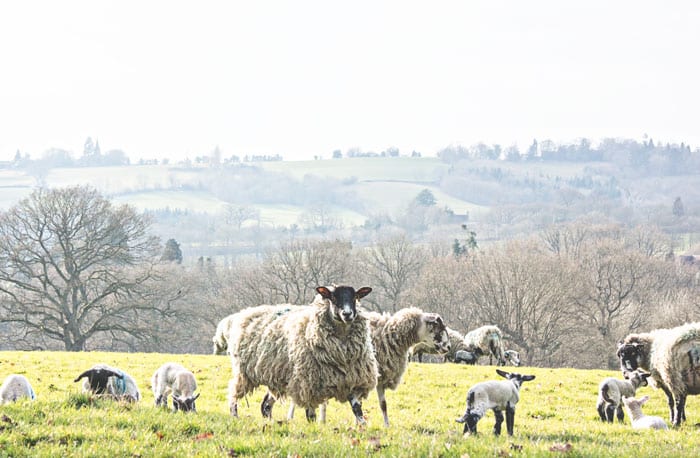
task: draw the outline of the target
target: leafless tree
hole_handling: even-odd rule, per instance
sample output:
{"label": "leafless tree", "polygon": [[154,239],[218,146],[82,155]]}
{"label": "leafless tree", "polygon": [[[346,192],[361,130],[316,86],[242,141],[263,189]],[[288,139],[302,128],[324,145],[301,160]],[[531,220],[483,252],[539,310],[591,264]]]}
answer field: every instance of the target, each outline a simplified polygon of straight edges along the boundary
{"label": "leafless tree", "polygon": [[0,216],[0,322],[8,323],[16,330],[61,344],[66,350],[75,351],[85,350],[89,339],[107,333],[119,333],[141,339],[148,330],[139,325],[142,316],[151,314],[164,315],[169,313],[172,300],[178,296],[177,291],[169,291],[165,295],[156,297],[152,294],[154,281],[158,279],[157,270],[159,247],[158,239],[148,235],[149,221],[129,206],[115,207],[92,188],[71,187],[57,190],[39,189]]}

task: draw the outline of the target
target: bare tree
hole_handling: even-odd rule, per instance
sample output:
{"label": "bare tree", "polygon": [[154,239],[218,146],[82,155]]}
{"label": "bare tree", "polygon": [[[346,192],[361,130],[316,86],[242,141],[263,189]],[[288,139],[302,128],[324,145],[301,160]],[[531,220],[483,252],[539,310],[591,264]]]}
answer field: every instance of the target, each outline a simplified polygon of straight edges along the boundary
{"label": "bare tree", "polygon": [[177,292],[170,292],[167,296],[155,297],[151,294],[157,275],[155,268],[159,257],[159,244],[157,238],[148,235],[149,221],[129,206],[114,207],[93,188],[72,187],[58,190],[39,189],[0,216],[0,322],[8,323],[28,335],[40,336],[54,343],[60,342],[66,350],[75,351],[85,350],[88,340],[101,334],[116,332],[141,338],[147,330],[137,324],[141,315],[149,313],[168,314],[171,299],[177,297]]}

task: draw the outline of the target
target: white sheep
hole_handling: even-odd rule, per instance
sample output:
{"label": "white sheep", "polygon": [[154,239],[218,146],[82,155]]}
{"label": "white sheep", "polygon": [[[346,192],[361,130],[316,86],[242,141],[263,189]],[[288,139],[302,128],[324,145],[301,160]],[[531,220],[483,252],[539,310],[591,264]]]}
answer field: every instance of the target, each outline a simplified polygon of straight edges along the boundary
{"label": "white sheep", "polygon": [[27,378],[25,376],[17,374],[11,374],[6,377],[0,389],[0,404],[5,404],[17,401],[22,398],[27,398],[33,401],[36,397],[31,385]]}
{"label": "white sheep", "polygon": [[303,407],[309,420],[315,419],[317,407],[330,398],[349,402],[356,419],[360,424],[364,424],[361,401],[376,385],[378,372],[367,319],[357,311],[361,298],[370,293],[372,288],[364,287],[357,290],[349,286],[316,287],[317,295],[311,306],[290,307],[289,311],[276,314],[269,311],[276,306],[252,307],[235,314],[228,341],[228,351],[231,356],[233,376],[229,388],[229,408],[232,416],[238,416],[238,400],[260,385],[266,385],[275,398],[288,395],[296,405]]}
{"label": "white sheep", "polygon": [[[467,349],[464,343],[464,336],[457,331],[448,327],[447,328],[447,332],[449,337],[450,345],[449,351],[444,354],[444,359],[447,361],[454,361],[456,352],[466,350]],[[409,359],[415,358],[421,363],[423,354],[434,354],[437,352],[431,346],[423,343],[418,343],[409,350]]]}
{"label": "white sheep", "polygon": [[624,415],[622,398],[627,397],[633,397],[639,387],[648,385],[647,378],[650,374],[638,370],[627,374],[628,380],[622,380],[610,377],[604,379],[599,385],[597,405],[597,410],[602,421],[612,422],[616,412],[619,423],[624,421]]}
{"label": "white sheep", "polygon": [[666,422],[661,418],[657,416],[647,416],[642,411],[642,405],[648,401],[649,396],[645,396],[639,399],[636,399],[628,397],[623,397],[622,401],[624,404],[631,418],[633,429],[660,429],[664,430],[668,429]]}
{"label": "white sheep", "polygon": [[486,325],[473,330],[467,333],[464,337],[464,342],[467,351],[474,353],[477,358],[489,354],[489,364],[493,364],[493,358],[495,358],[498,365],[501,366],[505,365],[503,342],[503,336],[501,331],[497,326],[491,325]]}
{"label": "white sheep", "polygon": [[516,367],[520,366],[521,362],[520,356],[518,352],[516,350],[508,349],[503,352],[505,361]]}
{"label": "white sheep", "polygon": [[218,324],[214,335],[212,339],[213,343],[213,355],[223,355],[227,353],[228,345],[228,337],[230,332],[230,328],[233,320],[234,315],[230,315],[220,320]]}
{"label": "white sheep", "polygon": [[[456,352],[455,351],[454,360],[455,363],[463,363],[471,365],[475,365],[478,361],[479,357],[476,353],[465,350],[460,350]],[[521,362],[518,351],[513,350],[505,350],[503,354],[504,356],[504,360],[514,366],[520,366]]]}
{"label": "white sheep", "polygon": [[489,409],[493,409],[496,420],[494,430],[494,435],[500,435],[504,409],[506,413],[506,422],[508,435],[513,436],[515,407],[519,400],[519,391],[523,382],[533,380],[536,376],[510,373],[497,369],[496,373],[508,380],[502,381],[488,381],[477,383],[468,391],[467,398],[466,411],[456,422],[465,424],[463,433],[477,434],[477,422],[484,416]]}
{"label": "white sheep", "polygon": [[[383,416],[385,426],[389,427],[389,422],[385,392],[386,388],[395,390],[400,383],[407,366],[409,349],[418,343],[423,344],[428,351],[436,353],[445,353],[451,348],[446,326],[438,314],[426,313],[415,307],[401,309],[394,314],[382,314],[375,312],[364,312],[369,320],[373,344],[379,372],[376,389],[380,406]],[[270,416],[271,412],[270,398],[268,394],[263,402],[261,408],[263,415]],[[327,403],[321,404],[320,415],[321,421],[325,421]],[[288,415],[293,415],[293,404]]]}
{"label": "white sheep", "polygon": [[123,400],[135,402],[140,400],[141,395],[135,380],[127,373],[117,368],[104,364],[96,364],[92,368],[87,370],[77,377],[73,382],[77,382],[84,377],[83,391],[90,393],[101,395],[103,394],[118,400]]}
{"label": "white sheep", "polygon": [[682,422],[686,420],[685,412],[686,395],[700,394],[700,322],[686,324],[672,329],[658,329],[648,333],[632,334],[627,336],[619,343],[617,352],[623,372],[633,371],[639,368],[651,373],[650,381],[652,386],[661,388],[667,396],[670,413],[670,420],[673,426],[680,426]]}
{"label": "white sheep", "polygon": [[195,412],[196,410],[195,402],[200,394],[194,394],[197,388],[196,379],[192,372],[181,365],[176,363],[170,362],[162,365],[152,376],[151,383],[156,406],[161,406],[168,407],[168,396],[172,393],[173,407],[174,412],[180,410],[186,412],[190,411]]}

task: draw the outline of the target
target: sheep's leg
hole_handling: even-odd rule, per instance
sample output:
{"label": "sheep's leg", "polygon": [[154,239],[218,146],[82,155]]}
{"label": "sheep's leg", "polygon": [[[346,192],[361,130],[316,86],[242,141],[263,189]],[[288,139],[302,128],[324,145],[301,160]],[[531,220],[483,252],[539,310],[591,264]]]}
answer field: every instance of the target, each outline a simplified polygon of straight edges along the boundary
{"label": "sheep's leg", "polygon": [[[622,405],[619,405],[616,410],[617,410],[617,418],[620,423],[623,423],[624,421],[624,411]],[[613,420],[612,415],[610,415],[610,422],[614,421]]]}
{"label": "sheep's leg", "polygon": [[287,420],[289,420],[289,421],[293,419],[295,408],[295,404],[293,400],[291,400],[287,415]]}
{"label": "sheep's leg", "polygon": [[603,421],[607,421],[607,414],[604,402],[598,402],[596,406],[597,411],[602,422]]}
{"label": "sheep's leg", "polygon": [[238,399],[246,393],[240,393],[239,390],[240,383],[237,383],[237,379],[231,379],[229,383],[228,390],[228,396],[230,415],[234,417],[238,417]]}
{"label": "sheep's leg", "polygon": [[322,403],[319,408],[319,421],[320,423],[324,423],[327,421],[326,420],[327,401],[323,403]]}
{"label": "sheep's leg", "polygon": [[305,410],[307,421],[312,422],[316,421],[316,409],[311,407],[307,407]]}
{"label": "sheep's leg", "polygon": [[272,410],[274,405],[277,399],[268,391],[265,395],[261,404],[261,413],[264,418],[272,418]]}
{"label": "sheep's leg", "polygon": [[362,425],[366,424],[362,410],[362,405],[359,399],[355,395],[351,395],[348,400],[351,406],[354,415],[358,424]]}
{"label": "sheep's leg", "polygon": [[511,406],[507,406],[506,409],[506,423],[508,435],[511,436],[513,435],[514,423],[515,408]]}
{"label": "sheep's leg", "polygon": [[501,434],[501,426],[504,419],[504,417],[502,411],[497,409],[494,409],[495,420],[494,430],[494,434],[497,435],[497,436]]}
{"label": "sheep's leg", "polygon": [[675,425],[675,406],[673,394],[671,392],[665,385],[659,384],[661,385],[659,385],[666,395],[670,412],[670,422]]}
{"label": "sheep's leg", "polygon": [[685,411],[684,411],[686,399],[686,395],[679,395],[676,400],[675,409],[675,420],[672,425],[677,427],[681,425],[681,424],[685,419]]}
{"label": "sheep's leg", "polygon": [[384,422],[384,426],[387,427],[389,426],[389,421],[387,409],[387,404],[385,396],[385,388],[381,386],[377,385],[376,389],[380,406],[383,416]]}

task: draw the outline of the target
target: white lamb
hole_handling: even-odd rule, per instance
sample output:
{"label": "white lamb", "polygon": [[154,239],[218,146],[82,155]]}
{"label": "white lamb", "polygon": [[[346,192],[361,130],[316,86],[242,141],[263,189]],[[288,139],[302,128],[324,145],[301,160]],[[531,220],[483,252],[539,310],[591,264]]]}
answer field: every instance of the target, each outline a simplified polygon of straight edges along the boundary
{"label": "white lamb", "polygon": [[127,373],[117,368],[104,364],[96,364],[90,369],[84,372],[73,381],[77,382],[84,377],[83,391],[99,395],[104,394],[115,399],[135,402],[140,400],[141,395],[135,380]]}
{"label": "white lamb", "polygon": [[627,374],[628,380],[622,380],[610,377],[603,380],[600,384],[597,405],[597,410],[602,421],[612,422],[616,411],[619,422],[624,422],[624,416],[622,400],[625,397],[633,397],[639,387],[648,385],[647,379],[651,374],[638,370]]}
{"label": "white lamb", "polygon": [[34,400],[36,396],[28,380],[25,376],[17,374],[11,374],[6,377],[0,389],[0,404],[5,404],[17,401],[22,398],[27,398],[31,400]]}
{"label": "white lamb", "polygon": [[151,384],[154,395],[156,406],[161,406],[168,407],[168,395],[172,394],[173,406],[174,411],[180,410],[186,412],[190,411],[196,412],[195,402],[200,394],[194,394],[197,388],[196,380],[192,372],[188,370],[180,364],[170,362],[162,365],[152,376]]}
{"label": "white lamb", "polygon": [[497,369],[496,373],[508,380],[502,381],[487,381],[475,384],[468,392],[466,410],[462,417],[455,421],[465,424],[463,433],[477,434],[477,422],[484,416],[489,409],[493,409],[496,420],[494,430],[494,435],[500,435],[504,409],[506,413],[507,432],[511,437],[513,434],[515,407],[519,400],[519,391],[523,382],[533,380],[536,376],[510,373]]}
{"label": "white lamb", "polygon": [[639,399],[637,399],[624,397],[622,400],[632,420],[632,428],[637,429],[668,429],[666,422],[661,417],[655,416],[648,416],[642,413],[642,405],[649,400],[649,396],[645,396]]}

